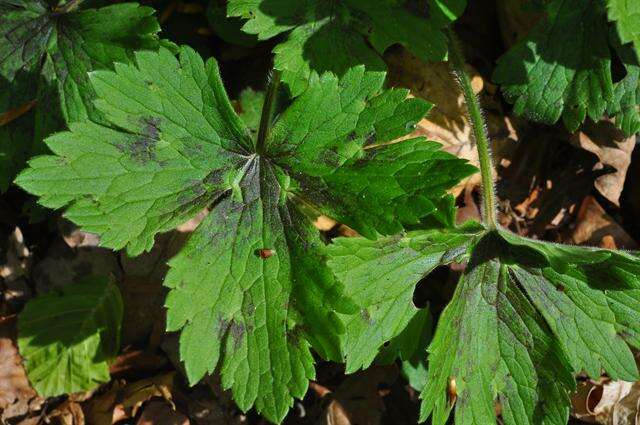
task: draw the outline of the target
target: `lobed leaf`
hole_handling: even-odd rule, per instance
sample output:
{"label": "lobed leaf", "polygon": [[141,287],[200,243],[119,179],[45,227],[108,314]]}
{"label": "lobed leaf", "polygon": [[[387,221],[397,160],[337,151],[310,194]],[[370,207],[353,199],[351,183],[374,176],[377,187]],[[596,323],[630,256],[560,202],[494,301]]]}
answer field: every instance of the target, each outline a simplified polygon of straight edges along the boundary
{"label": "lobed leaf", "polygon": [[464,258],[467,247],[484,228],[474,223],[470,223],[461,229],[417,231],[410,232],[405,235],[393,236],[370,240],[362,238],[338,238],[327,248],[330,255],[328,264],[338,279],[345,283],[345,294],[355,301],[360,310],[358,314],[344,317],[346,332],[342,339],[344,359],[348,373],[368,367],[378,355],[383,344],[399,336],[420,311],[413,304],[414,286],[420,278],[437,267]]}
{"label": "lobed leaf", "polygon": [[[606,7],[601,0],[552,0],[545,5],[547,15],[531,31],[527,37],[513,47],[499,60],[493,80],[502,85],[503,92],[508,101],[514,104],[515,113],[535,121],[552,124],[562,118],[567,128],[572,131],[576,130],[588,117],[597,121],[606,113],[615,118],[616,123],[628,136],[640,130],[640,115],[638,111],[638,60],[631,45],[622,46],[609,32]],[[613,71],[613,55],[618,55],[626,74],[622,81],[614,82]],[[610,6],[610,16],[616,16],[617,8],[615,0]],[[628,32],[621,32],[624,41],[628,41]]]}
{"label": "lobed leaf", "polygon": [[[210,61],[206,69],[200,57],[191,49],[184,49],[179,62],[170,51],[164,49],[159,52],[139,52],[136,57],[137,66],[118,64],[115,72],[102,71],[93,73],[94,88],[101,97],[95,105],[118,129],[91,123],[72,123],[69,132],[59,133],[47,139],[47,144],[55,156],[41,156],[30,161],[30,167],[18,176],[16,183],[40,197],[40,203],[53,209],[69,205],[64,215],[88,231],[101,234],[101,245],[116,249],[125,247],[132,256],[152,248],[155,234],[172,229],[189,219],[231,187],[234,174],[240,170],[251,141],[246,129],[234,112],[224,92],[216,63]],[[203,91],[203,87],[213,87],[216,91]]]}
{"label": "lobed leaf", "polygon": [[376,3],[360,0],[341,0],[328,2],[319,0],[231,0],[228,4],[228,16],[247,19],[242,29],[249,34],[256,34],[261,41],[289,31],[287,39],[275,47],[275,67],[283,72],[283,81],[287,83],[293,95],[299,95],[307,87],[309,78],[315,73],[330,71],[340,77],[351,68],[363,64],[370,71],[384,71],[385,65],[380,55],[392,44],[402,44],[422,60],[444,60],[447,52],[444,28],[462,14],[466,4],[466,0],[430,0],[423,5],[413,1],[385,1]]}
{"label": "lobed leaf", "polygon": [[[604,370],[612,379],[637,380],[638,370],[629,346],[638,347],[637,308],[640,302],[638,271],[640,260],[633,254],[599,249],[565,246],[526,239],[501,230],[489,232],[467,225],[467,237],[462,229],[414,232],[394,240],[389,238],[374,242],[359,238],[340,240],[330,250],[330,266],[351,296],[362,306],[372,299],[394,306],[372,320],[363,320],[374,314],[352,314],[344,319],[347,362],[347,370],[352,371],[371,363],[383,343],[405,332],[415,313],[411,300],[414,285],[445,258],[469,254],[470,260],[451,300],[441,315],[429,349],[428,374],[422,396],[421,420],[431,417],[433,424],[445,424],[454,408],[456,424],[496,424],[494,401],[499,400],[502,407],[502,420],[507,424],[566,424],[569,411],[569,394],[575,386],[573,374],[583,370],[596,379]],[[429,236],[421,250],[409,250],[412,235]],[[356,341],[351,335],[368,337]]]}
{"label": "lobed leaf", "polygon": [[[246,410],[254,404],[260,413],[273,420],[281,420],[292,405],[292,396],[300,398],[306,393],[308,380],[315,377],[310,342],[326,357],[339,357],[336,343],[331,340],[342,331],[333,311],[339,307],[339,294],[331,275],[321,266],[322,257],[306,258],[317,253],[322,243],[308,221],[288,202],[282,203],[277,173],[266,161],[255,159],[249,164],[241,181],[242,202],[228,196],[220,203],[197,230],[183,251],[170,262],[171,268],[165,283],[171,290],[166,302],[168,310],[168,330],[181,330],[180,349],[190,382],[195,383],[207,373],[212,373],[220,362],[223,386],[233,389],[234,398],[242,410]],[[274,253],[266,259],[259,255],[264,248]]]}
{"label": "lobed leaf", "polygon": [[633,43],[635,49],[637,53],[640,48],[640,4],[632,0],[607,0],[607,9],[609,20],[616,22],[616,26],[620,37],[623,43]]}
{"label": "lobed leaf", "polygon": [[109,362],[114,359],[119,349],[120,331],[123,312],[122,300],[117,286],[105,278],[94,277],[65,286],[60,293],[50,293],[39,296],[29,301],[18,317],[18,344],[30,382],[42,397],[56,396],[75,392],[92,390],[99,384],[109,381]]}
{"label": "lobed leaf", "polygon": [[101,123],[102,115],[92,104],[96,96],[87,73],[96,69],[111,69],[114,62],[126,63],[132,61],[134,49],[157,49],[159,25],[153,16],[154,10],[134,3],[122,3],[94,9],[88,8],[83,4],[80,8],[67,10],[64,6],[51,6],[43,0],[29,0],[18,2],[10,0],[0,0],[0,84],[5,90],[6,101],[0,97],[0,114],[30,102],[35,102],[35,110],[17,120],[0,126],[0,168],[6,171],[0,176],[0,190],[5,190],[15,175],[24,165],[27,158],[47,149],[39,143],[44,137],[62,128],[64,123],[90,119]]}
{"label": "lobed leaf", "polygon": [[[223,386],[232,389],[234,398],[244,411],[253,406],[269,420],[280,423],[296,397],[302,397],[315,372],[312,349],[325,359],[342,359],[340,335],[345,330],[341,317],[357,310],[325,264],[324,243],[306,215],[310,211],[339,211],[357,230],[384,233],[441,212],[448,185],[476,170],[464,161],[438,151],[439,145],[420,139],[385,145],[392,138],[405,136],[430,107],[424,101],[406,100],[406,90],[382,91],[384,75],[365,72],[364,66],[351,69],[341,79],[329,74],[313,77],[307,90],[281,114],[260,153],[252,133],[234,111],[225,93],[214,58],[205,63],[192,49],[183,46],[177,59],[168,49],[136,53],[135,64],[116,64],[113,71],[94,71],[90,78],[98,97],[95,104],[106,123],[78,123],[46,140],[54,155],[36,157],[17,179],[19,185],[40,197],[40,203],[53,208],[67,207],[65,215],[86,231],[98,233],[104,246],[126,249],[133,256],[152,247],[155,234],[169,230],[209,206],[211,212],[172,261],[165,283],[170,290],[166,301],[168,330],[180,331],[180,353],[191,384],[220,369]],[[359,190],[315,199],[306,182],[321,179],[338,189],[357,178],[363,169],[370,178],[378,177],[372,193],[387,193],[369,220],[350,218],[343,204],[363,209],[370,201]],[[402,213],[401,205],[411,205],[411,215]],[[250,125],[256,120],[244,115]],[[426,187],[432,194],[420,194]]]}

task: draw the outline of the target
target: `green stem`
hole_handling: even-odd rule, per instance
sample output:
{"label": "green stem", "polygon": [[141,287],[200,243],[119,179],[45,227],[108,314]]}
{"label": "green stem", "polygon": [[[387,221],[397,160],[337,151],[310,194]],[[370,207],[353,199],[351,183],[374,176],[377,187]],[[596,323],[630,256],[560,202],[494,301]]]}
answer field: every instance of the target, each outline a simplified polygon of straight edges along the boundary
{"label": "green stem", "polygon": [[489,228],[494,230],[497,226],[497,206],[493,175],[493,165],[491,157],[490,144],[485,122],[479,100],[473,91],[470,78],[465,69],[465,62],[463,52],[457,37],[451,28],[449,31],[449,63],[455,75],[464,97],[478,153],[482,184],[482,200],[483,204],[482,215],[483,223]]}
{"label": "green stem", "polygon": [[262,108],[259,129],[256,144],[256,150],[258,154],[264,153],[265,146],[272,122],[276,101],[280,84],[281,76],[280,72],[274,69],[270,77]]}

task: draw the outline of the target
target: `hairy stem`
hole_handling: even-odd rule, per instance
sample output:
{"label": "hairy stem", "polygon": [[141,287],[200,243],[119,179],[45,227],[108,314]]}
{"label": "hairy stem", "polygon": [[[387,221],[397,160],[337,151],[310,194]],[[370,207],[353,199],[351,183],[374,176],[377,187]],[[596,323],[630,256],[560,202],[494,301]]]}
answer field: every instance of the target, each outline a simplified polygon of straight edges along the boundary
{"label": "hairy stem", "polygon": [[280,72],[274,69],[269,79],[262,109],[258,135],[256,143],[256,151],[261,155],[264,151],[266,142],[272,122],[277,97],[280,84],[281,76]]}
{"label": "hairy stem", "polygon": [[465,64],[464,55],[457,37],[451,28],[448,35],[449,39],[449,63],[461,89],[464,97],[478,153],[482,184],[482,201],[483,203],[482,214],[483,223],[489,228],[494,230],[497,226],[497,206],[493,175],[493,166],[491,155],[490,144],[486,125],[479,100],[473,91],[470,78],[465,69]]}

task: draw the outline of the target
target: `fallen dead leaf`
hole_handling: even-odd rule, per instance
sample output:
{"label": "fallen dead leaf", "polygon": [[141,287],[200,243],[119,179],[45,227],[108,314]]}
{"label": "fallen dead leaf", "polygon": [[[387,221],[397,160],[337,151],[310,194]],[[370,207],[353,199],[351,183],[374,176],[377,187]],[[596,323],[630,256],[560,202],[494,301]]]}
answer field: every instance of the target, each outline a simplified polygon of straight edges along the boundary
{"label": "fallen dead leaf", "polygon": [[6,421],[14,417],[22,416],[40,409],[44,399],[38,397],[36,392],[30,385],[15,342],[15,320],[9,319],[5,319],[0,324],[0,420]]}
{"label": "fallen dead leaf", "polygon": [[7,315],[14,314],[21,311],[26,302],[32,297],[33,293],[25,278],[21,278],[17,280],[6,280],[0,282],[0,293],[2,294],[0,300],[0,315]]}
{"label": "fallen dead leaf", "polygon": [[463,199],[464,205],[463,205],[456,209],[456,223],[461,224],[470,220],[481,221],[481,213],[479,207],[476,202],[473,195],[474,189],[469,186],[464,189]]}
{"label": "fallen dead leaf", "polygon": [[614,172],[604,174],[596,179],[595,186],[602,195],[614,204],[619,206],[620,197],[623,190],[627,172],[631,162],[631,158],[636,142],[636,136],[627,137],[609,121],[603,121],[595,123],[589,121],[584,126],[582,130],[571,138],[571,143],[596,155],[599,159],[598,168],[610,167]]}
{"label": "fallen dead leaf", "polygon": [[8,236],[4,245],[4,252],[0,253],[0,287],[0,315],[8,315],[16,313],[20,311],[24,305],[33,294],[31,289],[27,283],[27,278],[31,270],[32,262],[32,255],[25,243],[21,230],[16,226]]}
{"label": "fallen dead leaf", "polygon": [[314,226],[319,230],[322,231],[329,231],[335,227],[338,223],[334,220],[326,216],[322,215],[319,215],[314,222]]}
{"label": "fallen dead leaf", "polygon": [[324,397],[330,400],[323,414],[316,425],[373,425],[380,424],[385,405],[383,400],[384,392],[379,389],[383,387],[388,387],[398,378],[398,369],[394,366],[375,366],[366,370],[347,377],[333,393],[329,393]]}
{"label": "fallen dead leaf", "polygon": [[572,397],[572,415],[585,422],[606,425],[640,425],[640,382],[612,381],[605,378],[597,382],[589,381],[580,383],[578,390]]}
{"label": "fallen dead leaf", "polygon": [[117,356],[115,360],[109,367],[110,376],[117,378],[123,377],[134,374],[151,374],[158,371],[167,365],[168,361],[165,356],[153,353],[149,351],[135,350],[125,349],[123,353]]}
{"label": "fallen dead leaf", "polygon": [[599,159],[592,153],[566,142],[570,136],[556,129],[535,125],[522,134],[523,143],[518,143],[518,148],[510,159],[512,164],[501,168],[500,177],[497,187],[503,210],[512,215],[510,222],[511,229],[523,235],[533,237],[543,237],[552,241],[560,241],[566,238],[566,229],[573,224],[573,220],[584,198],[593,191],[595,180],[608,172],[601,169],[593,169]]}
{"label": "fallen dead leaf", "polygon": [[42,423],[42,418],[39,416],[33,416],[21,420],[14,425],[41,425]]}
{"label": "fallen dead leaf", "polygon": [[576,224],[571,237],[571,243],[585,245],[596,246],[609,249],[635,249],[639,246],[634,239],[609,215],[605,211],[593,196],[588,196],[583,201],[578,212],[576,219]]}
{"label": "fallen dead leaf", "polygon": [[58,229],[64,240],[70,248],[89,247],[98,247],[100,239],[97,234],[82,231],[74,224],[68,220],[61,218],[58,221]]}
{"label": "fallen dead leaf", "polygon": [[315,393],[318,397],[323,398],[332,392],[331,391],[331,390],[324,386],[314,381],[309,382],[309,389]]}
{"label": "fallen dead leaf", "polygon": [[631,390],[614,405],[613,412],[611,416],[611,425],[640,425],[640,383],[636,382],[632,386]]}
{"label": "fallen dead leaf", "polygon": [[123,380],[116,380],[111,382],[109,390],[105,393],[94,397],[82,404],[85,417],[90,424],[101,425],[111,425],[127,417],[122,406],[118,404],[120,400],[119,392],[126,386]]}
{"label": "fallen dead leaf", "polygon": [[175,372],[170,372],[165,374],[127,384],[120,380],[112,382],[111,387],[106,393],[94,397],[82,404],[88,424],[95,425],[110,425],[119,421],[135,417],[143,404],[152,398],[159,397],[164,399],[174,408],[172,401],[172,393],[174,385]]}
{"label": "fallen dead leaf", "polygon": [[84,413],[79,403],[70,400],[66,400],[61,404],[49,413],[46,416],[45,422],[48,423],[63,425],[85,425],[85,418]]}

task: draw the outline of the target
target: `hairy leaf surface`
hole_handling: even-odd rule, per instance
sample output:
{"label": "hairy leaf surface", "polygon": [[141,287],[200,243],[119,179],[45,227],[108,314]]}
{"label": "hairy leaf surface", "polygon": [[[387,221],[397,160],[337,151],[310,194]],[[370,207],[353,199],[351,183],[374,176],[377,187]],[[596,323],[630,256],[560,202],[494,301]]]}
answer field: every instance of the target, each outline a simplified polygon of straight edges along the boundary
{"label": "hairy leaf surface", "polygon": [[[569,393],[575,386],[573,375],[581,370],[596,378],[604,371],[613,379],[636,380],[638,371],[629,346],[638,347],[637,304],[640,300],[639,259],[629,253],[551,244],[526,239],[503,231],[483,232],[456,238],[454,233],[474,229],[468,225],[458,230],[432,230],[421,233],[412,232],[392,243],[390,239],[373,242],[361,238],[340,239],[329,250],[331,267],[355,300],[368,300],[367,294],[375,294],[374,288],[382,288],[386,296],[378,295],[385,303],[399,302],[380,317],[394,325],[386,327],[374,320],[363,320],[374,315],[353,314],[345,321],[345,354],[349,371],[369,364],[379,352],[381,345],[404,332],[415,313],[411,300],[414,284],[435,265],[470,254],[469,262],[452,298],[439,319],[435,334],[429,347],[428,374],[423,392],[422,421],[431,416],[433,424],[444,425],[453,409],[456,424],[496,424],[494,401],[499,400],[502,407],[502,418],[506,424],[566,424],[569,411]],[[407,250],[412,235],[431,235],[421,250]],[[388,333],[376,339],[370,336],[350,345],[350,335],[376,335],[382,328]],[[402,300],[388,295],[402,292],[407,294]]]}
{"label": "hairy leaf surface", "polygon": [[90,119],[100,122],[102,117],[93,104],[95,93],[89,81],[87,73],[95,69],[111,68],[114,62],[130,62],[134,49],[156,49],[159,43],[156,34],[159,30],[152,8],[142,7],[135,3],[122,3],[94,9],[88,8],[92,2],[88,1],[75,8],[66,6],[75,3],[54,7],[42,0],[28,0],[24,1],[0,0],[0,87],[7,89],[0,96],[8,96],[7,100],[0,99],[0,114],[30,102],[35,102],[35,110],[15,121],[0,127],[0,168],[4,169],[0,177],[0,190],[4,190],[31,154],[44,152],[44,148],[40,142],[47,135],[62,128],[62,123]]}
{"label": "hairy leaf surface", "polygon": [[380,55],[392,44],[402,44],[423,60],[442,60],[446,58],[446,40],[443,29],[460,15],[466,6],[466,0],[392,1],[372,2],[364,0],[231,0],[228,4],[228,15],[248,19],[242,30],[250,34],[257,34],[259,39],[264,40],[285,32],[289,33],[287,39],[275,47],[275,67],[283,72],[283,78],[294,95],[300,94],[308,84],[308,80],[313,71],[320,73],[330,70],[340,76],[353,66],[364,64],[368,69],[380,71],[386,68]]}
{"label": "hairy leaf surface", "polygon": [[49,293],[30,300],[20,314],[18,321],[18,344],[31,383],[41,396],[46,397],[56,396],[74,392],[91,390],[100,384],[110,380],[108,364],[114,359],[119,349],[120,333],[123,311],[122,300],[117,286],[105,278],[95,278],[65,286],[60,293]]}
{"label": "hairy leaf surface", "polygon": [[[382,90],[384,76],[364,72],[364,67],[353,68],[340,79],[330,74],[312,77],[308,89],[281,114],[260,153],[246,124],[255,125],[255,117],[236,115],[222,85],[216,60],[203,61],[197,53],[185,46],[177,59],[169,50],[138,52],[134,64],[116,64],[115,71],[96,71],[91,74],[97,109],[110,124],[78,123],[46,140],[54,155],[35,157],[16,182],[39,197],[42,204],[54,208],[67,207],[65,215],[85,230],[100,234],[102,245],[138,254],[152,247],[155,234],[167,231],[209,206],[212,210],[174,260],[164,283],[171,289],[166,301],[168,330],[180,331],[180,353],[191,383],[219,368],[225,389],[229,387],[242,410],[254,406],[271,421],[281,421],[296,397],[302,397],[315,373],[311,348],[326,359],[339,360],[342,356],[339,335],[345,330],[339,314],[349,314],[356,309],[325,264],[324,244],[307,215],[309,211],[339,211],[334,215],[362,231],[383,234],[433,214],[432,204],[439,205],[447,187],[476,170],[461,160],[439,151],[439,144],[420,139],[367,149],[407,134],[430,107],[426,102],[406,98],[406,90]],[[360,169],[367,169],[368,187],[315,198],[307,182],[319,182],[336,191],[361,178]],[[366,217],[350,216],[344,204],[360,211],[369,207],[368,191],[386,192],[383,203]],[[412,215],[400,214],[396,204],[412,205]],[[403,146],[415,155],[401,155]]]}

